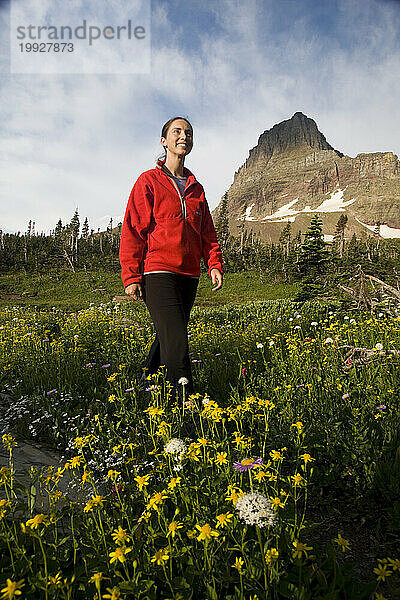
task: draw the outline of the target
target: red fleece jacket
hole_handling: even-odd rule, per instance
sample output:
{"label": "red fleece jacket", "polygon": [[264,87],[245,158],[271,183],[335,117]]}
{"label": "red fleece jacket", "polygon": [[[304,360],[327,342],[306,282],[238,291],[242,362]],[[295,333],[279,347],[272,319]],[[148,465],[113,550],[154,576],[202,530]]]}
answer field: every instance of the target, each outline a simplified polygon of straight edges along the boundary
{"label": "red fleece jacket", "polygon": [[211,277],[211,269],[216,268],[222,273],[223,269],[222,253],[219,245],[203,187],[196,179],[192,172],[184,166],[184,176],[188,177],[184,193],[182,197],[176,182],[161,168],[165,161],[159,160],[156,167],[142,173],[134,184],[128,200],[121,233],[119,256],[122,270],[121,275],[124,288],[133,283],[141,283],[143,272],[165,270],[187,275],[200,276],[200,261],[202,257]]}

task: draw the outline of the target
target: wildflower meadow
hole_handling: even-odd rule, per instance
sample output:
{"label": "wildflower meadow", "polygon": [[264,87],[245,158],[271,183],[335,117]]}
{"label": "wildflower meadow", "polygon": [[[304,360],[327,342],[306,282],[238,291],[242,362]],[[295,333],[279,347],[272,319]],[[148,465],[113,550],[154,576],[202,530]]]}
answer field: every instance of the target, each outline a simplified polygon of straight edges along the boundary
{"label": "wildflower meadow", "polygon": [[[188,328],[192,369],[197,393],[187,396],[183,377],[184,403],[178,406],[164,375],[164,367],[149,375],[144,389],[137,385],[144,359],[154,338],[155,329],[141,303],[102,303],[77,312],[12,306],[0,308],[0,355],[2,462],[0,470],[0,599],[278,600],[289,599],[392,599],[400,597],[400,427],[399,395],[400,317],[396,314],[345,312],[338,303],[273,300],[206,309],[194,307]],[[20,468],[18,452],[24,442],[56,451],[59,459],[51,465]]]}

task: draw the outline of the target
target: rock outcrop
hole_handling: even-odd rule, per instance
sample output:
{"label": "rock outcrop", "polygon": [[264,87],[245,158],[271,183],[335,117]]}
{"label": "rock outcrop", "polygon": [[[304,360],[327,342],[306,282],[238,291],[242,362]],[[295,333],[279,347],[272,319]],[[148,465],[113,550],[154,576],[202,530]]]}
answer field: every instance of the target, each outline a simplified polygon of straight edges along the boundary
{"label": "rock outcrop", "polygon": [[[235,174],[233,182],[227,193],[230,231],[234,235],[238,234],[241,223],[245,221],[247,230],[251,229],[265,241],[278,241],[281,231],[290,220],[294,236],[298,230],[305,231],[313,214],[318,212],[323,222],[323,229],[326,241],[331,241],[340,215],[346,213],[349,220],[345,237],[371,235],[379,229],[381,237],[400,237],[400,162],[397,156],[391,152],[360,153],[354,158],[345,155],[331,146],[318,128],[314,120],[297,111],[290,119],[283,121],[260,135],[257,146],[251,149],[248,158]],[[218,206],[213,212],[214,219],[220,210]]]}

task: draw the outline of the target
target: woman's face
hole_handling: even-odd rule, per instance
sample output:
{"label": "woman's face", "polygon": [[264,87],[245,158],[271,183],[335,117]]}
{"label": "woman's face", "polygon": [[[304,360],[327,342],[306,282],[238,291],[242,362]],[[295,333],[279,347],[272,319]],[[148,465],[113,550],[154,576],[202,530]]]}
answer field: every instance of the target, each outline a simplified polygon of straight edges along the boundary
{"label": "woman's face", "polygon": [[189,154],[193,146],[193,132],[191,127],[184,119],[176,119],[170,124],[166,138],[161,137],[161,142],[168,152],[181,157]]}

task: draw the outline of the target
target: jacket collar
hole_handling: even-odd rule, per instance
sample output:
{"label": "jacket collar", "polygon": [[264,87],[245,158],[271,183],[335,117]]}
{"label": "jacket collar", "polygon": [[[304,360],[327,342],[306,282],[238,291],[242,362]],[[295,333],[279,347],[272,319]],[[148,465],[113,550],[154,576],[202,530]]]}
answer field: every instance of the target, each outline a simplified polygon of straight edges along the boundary
{"label": "jacket collar", "polygon": [[[184,166],[183,168],[183,172],[185,177],[188,177],[186,188],[193,183],[197,182],[197,181],[194,175],[189,169]],[[160,171],[158,172],[164,173],[167,177],[171,177],[164,171],[162,167],[163,167],[165,163],[165,159],[158,159],[157,161],[156,168]]]}

